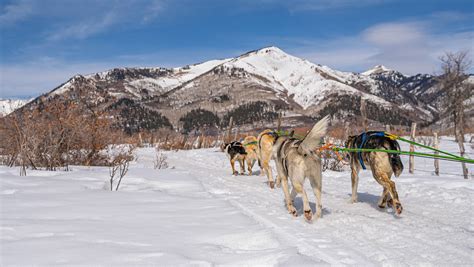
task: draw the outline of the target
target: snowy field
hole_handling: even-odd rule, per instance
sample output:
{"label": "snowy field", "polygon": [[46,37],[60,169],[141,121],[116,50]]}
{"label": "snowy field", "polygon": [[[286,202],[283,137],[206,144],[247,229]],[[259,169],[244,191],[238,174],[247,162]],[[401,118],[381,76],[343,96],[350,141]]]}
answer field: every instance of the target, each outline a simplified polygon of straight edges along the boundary
{"label": "snowy field", "polygon": [[[221,264],[244,265],[361,265],[365,266],[390,265],[474,265],[474,181],[472,177],[474,165],[468,165],[472,179],[463,180],[459,163],[441,161],[441,176],[433,176],[433,160],[417,158],[415,175],[408,174],[407,157],[403,157],[405,169],[401,177],[395,179],[401,202],[404,208],[402,216],[395,216],[392,209],[380,210],[376,204],[382,189],[367,170],[361,173],[358,204],[350,204],[350,172],[323,172],[323,217],[310,224],[303,219],[301,198],[297,197],[295,204],[301,216],[294,218],[287,213],[281,189],[270,190],[261,176],[240,176],[232,176],[226,156],[215,149],[167,152],[170,169],[153,170],[154,149],[145,147],[137,152],[138,160],[133,163],[118,192],[107,191],[108,169],[103,167],[75,167],[69,172],[29,171],[27,177],[20,177],[18,168],[0,167],[0,247],[0,265],[143,265],[210,265]],[[458,151],[457,144],[444,137],[440,147],[449,151]],[[311,205],[314,213],[314,196],[310,194]],[[466,144],[469,154],[474,152],[470,144]]]}

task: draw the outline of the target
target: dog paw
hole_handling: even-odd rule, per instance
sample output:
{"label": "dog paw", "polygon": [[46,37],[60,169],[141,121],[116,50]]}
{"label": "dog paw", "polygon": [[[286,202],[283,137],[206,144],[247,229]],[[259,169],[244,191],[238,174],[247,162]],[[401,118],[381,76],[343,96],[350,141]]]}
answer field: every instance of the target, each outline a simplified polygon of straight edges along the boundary
{"label": "dog paw", "polygon": [[402,205],[400,203],[396,203],[395,206],[396,214],[399,215],[402,213],[403,209]]}
{"label": "dog paw", "polygon": [[298,216],[296,208],[293,206],[289,207],[288,206],[288,211],[292,216],[296,217]]}
{"label": "dog paw", "polygon": [[274,189],[274,183],[275,182],[271,181],[269,183],[270,188],[273,189]]}
{"label": "dog paw", "polygon": [[236,176],[239,174],[236,170],[234,173],[233,171],[233,175]]}
{"label": "dog paw", "polygon": [[393,205],[393,200],[391,199],[390,198],[387,202],[388,207],[392,207]]}
{"label": "dog paw", "polygon": [[312,211],[310,210],[305,210],[304,213],[305,219],[309,222],[311,222],[312,218]]}
{"label": "dog paw", "polygon": [[349,204],[357,203],[358,201],[358,199],[356,199],[350,198],[348,201]]}

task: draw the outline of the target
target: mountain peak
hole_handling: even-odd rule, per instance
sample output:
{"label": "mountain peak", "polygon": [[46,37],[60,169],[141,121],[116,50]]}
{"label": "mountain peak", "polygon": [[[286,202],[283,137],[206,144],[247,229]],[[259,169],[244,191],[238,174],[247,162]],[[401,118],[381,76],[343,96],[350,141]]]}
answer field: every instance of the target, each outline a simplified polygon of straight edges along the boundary
{"label": "mountain peak", "polygon": [[367,75],[368,76],[372,74],[380,74],[380,73],[393,71],[393,70],[386,67],[382,65],[377,65],[371,69],[368,70],[360,74],[365,75]]}
{"label": "mountain peak", "polygon": [[282,53],[287,54],[284,51],[279,48],[275,46],[267,46],[269,47],[264,47],[258,50],[257,51],[257,52],[264,53],[274,52],[278,53]]}
{"label": "mountain peak", "polygon": [[291,56],[279,48],[275,46],[268,46],[255,50],[253,50],[243,54],[236,58],[233,59],[236,59],[244,58],[246,57],[251,56],[268,57],[266,56],[274,57],[283,58],[281,57]]}

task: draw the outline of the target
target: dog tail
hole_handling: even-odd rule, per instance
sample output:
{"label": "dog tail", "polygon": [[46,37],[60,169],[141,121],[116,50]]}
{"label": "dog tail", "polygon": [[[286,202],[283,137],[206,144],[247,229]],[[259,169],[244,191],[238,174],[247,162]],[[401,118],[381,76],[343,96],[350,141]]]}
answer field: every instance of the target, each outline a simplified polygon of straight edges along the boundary
{"label": "dog tail", "polygon": [[327,115],[314,125],[312,129],[306,136],[299,147],[299,149],[302,149],[303,154],[313,151],[321,145],[321,140],[326,134],[328,126],[329,120],[329,115]]}
{"label": "dog tail", "polygon": [[247,155],[247,153],[244,146],[242,145],[238,145],[240,146],[236,146],[237,148],[238,153],[243,155]]}
{"label": "dog tail", "polygon": [[[389,154],[390,158],[390,163],[393,171],[396,177],[399,177],[402,172],[404,167],[399,154]],[[400,147],[398,142],[395,140],[390,140],[389,139],[391,151],[392,150],[396,150],[400,151]]]}

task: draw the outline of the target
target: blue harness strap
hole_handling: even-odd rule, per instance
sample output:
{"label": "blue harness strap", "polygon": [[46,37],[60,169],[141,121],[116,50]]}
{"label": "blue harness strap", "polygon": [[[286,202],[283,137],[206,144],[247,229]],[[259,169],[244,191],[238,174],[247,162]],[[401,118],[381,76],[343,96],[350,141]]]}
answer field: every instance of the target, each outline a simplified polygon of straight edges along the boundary
{"label": "blue harness strap", "polygon": [[[365,132],[361,134],[362,139],[361,144],[360,143],[359,149],[362,149],[365,144],[367,140],[367,133]],[[362,152],[358,152],[358,155],[359,161],[363,170],[367,169],[366,168],[363,161],[362,156]]]}
{"label": "blue harness strap", "polygon": [[[363,149],[368,139],[372,136],[378,136],[382,137],[385,136],[385,132],[381,131],[379,132],[371,132],[368,134],[367,132],[363,132],[361,135],[362,140],[361,141],[359,148],[359,149]],[[362,152],[357,152],[359,160],[360,163],[363,170],[367,169],[366,168],[363,161],[362,156]]]}

